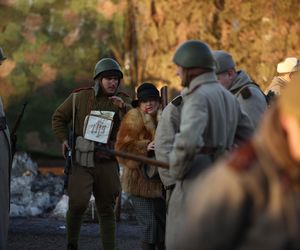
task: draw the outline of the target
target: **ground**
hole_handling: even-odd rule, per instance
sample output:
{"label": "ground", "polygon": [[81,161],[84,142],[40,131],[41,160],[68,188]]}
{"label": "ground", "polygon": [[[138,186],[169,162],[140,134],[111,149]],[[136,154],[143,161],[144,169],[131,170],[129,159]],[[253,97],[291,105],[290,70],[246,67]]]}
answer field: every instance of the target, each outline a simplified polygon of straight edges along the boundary
{"label": "ground", "polygon": [[[64,220],[54,218],[47,216],[42,217],[20,218],[10,218],[10,224],[8,240],[8,250],[66,250],[66,242],[65,238],[66,232]],[[117,225],[117,245],[119,250],[135,250],[140,249],[139,245],[139,230],[136,221],[128,220],[121,220]],[[79,250],[96,250],[101,249],[100,245],[99,228],[98,224],[94,223],[83,223],[81,230],[81,237],[79,243]]]}

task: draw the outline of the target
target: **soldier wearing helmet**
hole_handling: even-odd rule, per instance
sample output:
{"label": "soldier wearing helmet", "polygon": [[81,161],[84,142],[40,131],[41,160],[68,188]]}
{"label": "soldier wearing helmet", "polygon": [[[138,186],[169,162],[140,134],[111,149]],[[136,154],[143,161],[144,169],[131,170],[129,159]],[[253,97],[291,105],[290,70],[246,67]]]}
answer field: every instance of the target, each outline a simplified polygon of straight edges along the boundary
{"label": "soldier wearing helmet", "polygon": [[251,121],[255,128],[257,128],[259,124],[263,114],[267,107],[267,102],[266,97],[260,88],[258,84],[256,84],[244,70],[236,71],[236,64],[232,56],[228,52],[220,50],[215,50],[213,54],[217,63],[217,67],[216,72],[219,82],[227,89],[236,96],[242,109],[249,117]]}
{"label": "soldier wearing helmet", "polygon": [[176,183],[175,188],[171,196],[167,217],[166,240],[167,249],[171,249],[170,245],[181,233],[180,229],[183,222],[183,218],[185,198],[186,194],[197,175],[212,164],[216,159],[232,148],[234,144],[237,144],[247,139],[252,135],[253,129],[248,117],[242,113],[237,99],[228,91],[219,84],[215,72],[215,61],[208,45],[203,42],[196,40],[189,40],[181,45],[175,53],[173,61],[177,66],[177,73],[181,80],[183,85],[188,88],[187,93],[183,96],[184,102],[182,109],[179,133],[176,134],[174,143],[169,158],[171,176],[176,179]]}
{"label": "soldier wearing helmet", "polygon": [[[6,250],[7,248],[8,222],[9,218],[9,202],[10,182],[9,175],[11,167],[11,154],[10,139],[10,135],[7,124],[2,102],[0,96],[0,160],[0,170],[1,174],[0,175],[0,204],[1,202],[0,211],[0,250]],[[3,50],[0,46],[0,66],[6,58],[4,54]]]}
{"label": "soldier wearing helmet", "polygon": [[[74,123],[75,137],[74,153],[72,158],[73,162],[67,192],[69,196],[69,208],[67,214],[67,233],[68,249],[77,249],[77,245],[80,229],[82,217],[88,205],[92,193],[95,197],[95,200],[98,214],[101,232],[101,237],[103,249],[115,249],[115,217],[113,209],[116,198],[120,191],[120,184],[118,170],[118,164],[115,158],[104,154],[97,150],[97,147],[103,145],[109,148],[113,148],[120,122],[127,110],[131,107],[129,98],[125,93],[118,92],[118,88],[123,77],[122,71],[118,63],[114,60],[110,58],[103,58],[96,64],[93,78],[95,83],[94,88],[85,88],[74,91],[55,111],[52,118],[52,124],[53,132],[62,144],[62,152],[64,156],[67,149],[73,148],[68,142],[68,138],[67,127],[69,123]],[[109,129],[107,130],[102,126],[103,118]],[[95,120],[93,130],[89,129],[93,124],[88,122]],[[109,135],[105,137],[104,131],[108,131]],[[106,139],[105,141],[97,140],[101,137]]]}

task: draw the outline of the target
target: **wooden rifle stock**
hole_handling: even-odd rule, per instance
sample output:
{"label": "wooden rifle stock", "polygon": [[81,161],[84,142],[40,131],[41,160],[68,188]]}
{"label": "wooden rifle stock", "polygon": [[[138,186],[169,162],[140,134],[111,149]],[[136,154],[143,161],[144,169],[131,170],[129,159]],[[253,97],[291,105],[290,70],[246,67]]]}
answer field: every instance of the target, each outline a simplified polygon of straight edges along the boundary
{"label": "wooden rifle stock", "polygon": [[161,98],[162,107],[163,109],[167,106],[168,102],[168,88],[167,86],[163,86],[160,90]]}
{"label": "wooden rifle stock", "polygon": [[103,147],[97,147],[97,150],[105,152],[111,155],[118,156],[116,157],[124,158],[136,161],[142,162],[147,164],[156,166],[161,168],[168,169],[169,169],[169,164],[165,163],[166,162],[159,161],[143,156],[121,151],[110,149]]}

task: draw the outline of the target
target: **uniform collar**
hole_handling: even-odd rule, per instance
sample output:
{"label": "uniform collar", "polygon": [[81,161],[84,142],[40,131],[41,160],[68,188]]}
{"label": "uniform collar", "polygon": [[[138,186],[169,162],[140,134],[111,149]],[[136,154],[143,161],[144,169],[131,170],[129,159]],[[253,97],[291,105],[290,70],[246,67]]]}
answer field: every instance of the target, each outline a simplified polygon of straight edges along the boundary
{"label": "uniform collar", "polygon": [[229,90],[230,91],[232,91],[243,86],[244,85],[250,82],[251,82],[251,78],[249,76],[245,71],[241,70],[237,72],[236,76],[233,81],[232,84],[232,85]]}
{"label": "uniform collar", "polygon": [[210,71],[212,72],[207,72],[202,74],[198,76],[192,80],[189,86],[189,90],[190,90],[196,87],[196,86],[204,84],[217,82],[217,77],[215,71]]}

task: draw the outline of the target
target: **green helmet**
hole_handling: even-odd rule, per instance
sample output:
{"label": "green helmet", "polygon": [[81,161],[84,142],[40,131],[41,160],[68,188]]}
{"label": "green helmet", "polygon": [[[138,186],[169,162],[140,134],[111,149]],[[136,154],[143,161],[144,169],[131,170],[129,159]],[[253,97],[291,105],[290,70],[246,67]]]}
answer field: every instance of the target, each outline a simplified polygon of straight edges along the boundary
{"label": "green helmet", "polygon": [[2,61],[6,59],[6,57],[2,48],[0,46],[0,61]]}
{"label": "green helmet", "polygon": [[107,75],[117,75],[120,79],[123,78],[123,73],[122,73],[120,65],[114,60],[110,58],[104,58],[97,62],[97,63],[95,67],[94,78],[95,80],[100,74]]}
{"label": "green helmet", "polygon": [[180,45],[177,49],[173,58],[173,62],[178,65],[184,68],[202,68],[214,70],[215,68],[215,61],[211,51],[209,47],[206,43],[196,40],[189,40]]}

